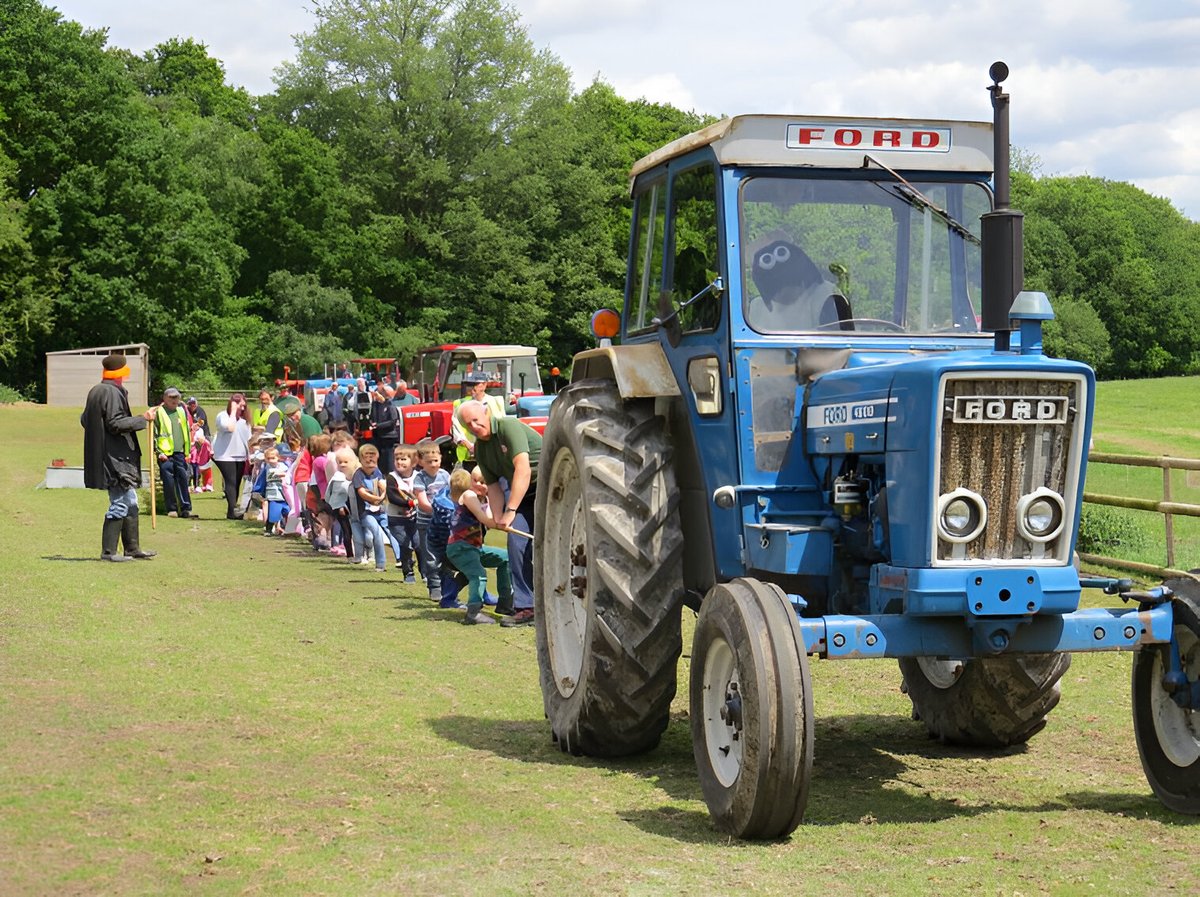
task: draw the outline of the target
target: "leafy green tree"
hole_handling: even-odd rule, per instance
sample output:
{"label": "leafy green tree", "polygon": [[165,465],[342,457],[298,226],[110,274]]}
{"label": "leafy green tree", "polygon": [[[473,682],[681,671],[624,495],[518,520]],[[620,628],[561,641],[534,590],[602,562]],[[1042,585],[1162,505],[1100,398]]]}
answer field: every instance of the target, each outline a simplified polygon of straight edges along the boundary
{"label": "leafy green tree", "polygon": [[1108,332],[1098,313],[1085,301],[1068,297],[1061,297],[1052,302],[1056,317],[1045,325],[1044,332],[1044,350],[1049,356],[1083,361],[1095,369],[1105,369],[1110,359],[1111,353]]}
{"label": "leafy green tree", "polygon": [[[34,338],[48,334],[53,326],[53,299],[57,281],[57,271],[40,266],[30,247],[28,227],[24,218],[24,204],[17,199],[11,187],[17,165],[0,151],[0,370],[11,370],[10,366],[31,354]],[[7,378],[6,382],[26,386],[23,376]]]}
{"label": "leafy green tree", "polygon": [[120,109],[133,90],[120,69],[108,59],[103,49],[106,38],[104,31],[85,31],[76,23],[63,20],[58,12],[32,0],[0,0],[0,111],[0,150],[16,163],[15,187],[18,198],[27,201],[37,192],[53,188],[66,170],[82,162],[98,164],[113,156],[123,137]]}
{"label": "leafy green tree", "polygon": [[1198,230],[1164,200],[1152,197],[1132,186],[1089,177],[1014,180],[1014,196],[1027,216],[1025,259],[1028,287],[1045,289],[1055,299],[1079,299],[1092,306],[1107,329],[1112,350],[1100,373],[1120,377],[1157,376],[1184,372],[1200,345],[1200,338],[1190,323],[1200,311],[1200,269],[1196,261]]}
{"label": "leafy green tree", "polygon": [[[476,299],[479,285],[495,284],[518,306],[539,292],[529,281],[525,238],[476,199],[478,182],[492,178],[491,156],[522,128],[529,113],[545,104],[565,104],[569,96],[566,70],[553,58],[534,49],[514,13],[496,0],[394,0],[332,0],[316,5],[317,28],[300,38],[297,62],[282,67],[277,98],[266,105],[284,121],[297,123],[336,150],[346,185],[371,201],[353,210],[353,237],[344,243],[340,281],[358,296],[374,296],[389,312],[392,324],[438,328],[459,311],[465,298]],[[494,251],[491,278],[464,277],[465,269]]]}
{"label": "leafy green tree", "polygon": [[252,100],[244,89],[231,87],[226,82],[225,70],[222,63],[209,55],[205,46],[190,39],[171,38],[138,57],[124,51],[116,51],[115,55],[124,60],[130,78],[139,91],[148,97],[160,99],[164,108],[180,108],[203,117],[214,117],[249,128],[252,115]]}

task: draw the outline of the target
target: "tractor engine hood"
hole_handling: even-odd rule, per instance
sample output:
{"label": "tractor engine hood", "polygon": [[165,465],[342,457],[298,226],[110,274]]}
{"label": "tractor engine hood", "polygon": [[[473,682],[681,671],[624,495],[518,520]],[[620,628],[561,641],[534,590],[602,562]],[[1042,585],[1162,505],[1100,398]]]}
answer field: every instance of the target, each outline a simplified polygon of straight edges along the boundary
{"label": "tractor engine hood", "polygon": [[[849,354],[840,368],[821,373],[800,388],[797,432],[802,432],[807,457],[818,484],[874,469],[877,490],[885,490],[892,564],[919,566],[987,561],[1014,561],[1042,550],[1017,540],[1007,523],[1010,511],[1027,495],[1044,488],[1061,495],[1066,518],[1062,539],[1046,548],[1045,562],[1070,562],[1069,547],[1077,524],[1090,427],[1094,374],[1085,364],[1037,355],[991,350],[960,352],[862,352]],[[965,553],[939,542],[934,522],[939,497],[960,489],[970,490],[991,511],[993,521]]]}

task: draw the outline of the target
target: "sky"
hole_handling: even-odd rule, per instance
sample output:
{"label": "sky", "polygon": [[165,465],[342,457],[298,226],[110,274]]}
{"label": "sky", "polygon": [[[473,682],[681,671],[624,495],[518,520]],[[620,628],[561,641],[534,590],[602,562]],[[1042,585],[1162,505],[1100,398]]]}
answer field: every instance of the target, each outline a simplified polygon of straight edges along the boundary
{"label": "sky", "polygon": [[[641,98],[711,115],[768,112],[801,114],[991,120],[988,67],[1003,59],[1012,71],[1005,88],[1011,96],[1011,143],[1037,159],[1040,175],[1087,175],[1128,182],[1169,201],[1194,221],[1200,214],[1200,0],[841,0],[835,3],[794,0],[509,0],[534,44],[555,54],[572,72],[576,91],[600,78],[629,100]],[[254,94],[273,93],[275,68],[295,57],[294,37],[314,29],[313,0],[157,0],[152,5],[120,0],[42,0],[87,28],[108,28],[109,45],[142,52],[171,37],[193,38],[224,64],[229,82]]]}

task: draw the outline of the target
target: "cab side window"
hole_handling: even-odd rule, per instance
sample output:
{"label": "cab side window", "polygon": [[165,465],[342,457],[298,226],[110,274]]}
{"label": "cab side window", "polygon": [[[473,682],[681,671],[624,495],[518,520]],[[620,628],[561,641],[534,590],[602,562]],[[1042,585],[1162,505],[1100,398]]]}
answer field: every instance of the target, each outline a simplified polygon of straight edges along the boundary
{"label": "cab side window", "polygon": [[627,291],[627,332],[635,332],[649,328],[655,315],[662,286],[663,250],[666,213],[666,177],[650,182],[635,198],[635,223],[631,249],[632,254]]}
{"label": "cab side window", "polygon": [[[671,247],[672,261],[670,291],[673,304],[677,308],[709,286],[719,275],[717,184],[715,169],[710,163],[706,163],[675,174],[671,187]],[[683,332],[710,330],[716,327],[720,319],[721,300],[716,295],[707,295],[678,312]]]}

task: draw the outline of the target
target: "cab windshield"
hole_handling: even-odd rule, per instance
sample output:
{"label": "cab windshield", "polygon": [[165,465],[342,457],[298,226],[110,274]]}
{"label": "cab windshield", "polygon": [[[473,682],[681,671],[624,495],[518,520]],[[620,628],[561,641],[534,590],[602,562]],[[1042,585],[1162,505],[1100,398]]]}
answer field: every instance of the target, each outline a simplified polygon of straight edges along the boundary
{"label": "cab windshield", "polygon": [[758,176],[746,180],[741,187],[740,221],[743,270],[743,309],[747,325],[762,333],[864,331],[879,333],[977,333],[980,280],[980,216],[991,208],[990,193],[980,183],[902,182],[881,171],[879,179],[839,180]]}

